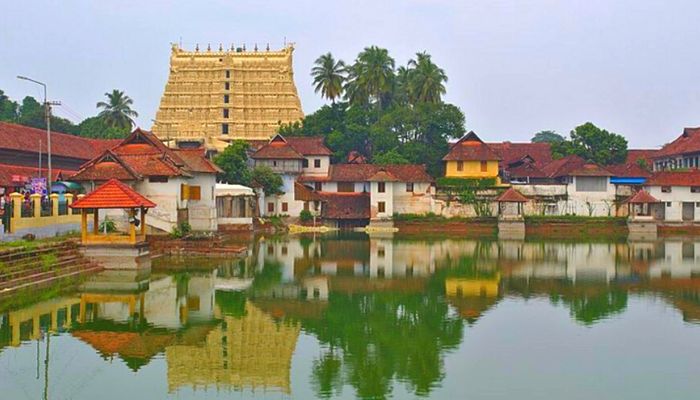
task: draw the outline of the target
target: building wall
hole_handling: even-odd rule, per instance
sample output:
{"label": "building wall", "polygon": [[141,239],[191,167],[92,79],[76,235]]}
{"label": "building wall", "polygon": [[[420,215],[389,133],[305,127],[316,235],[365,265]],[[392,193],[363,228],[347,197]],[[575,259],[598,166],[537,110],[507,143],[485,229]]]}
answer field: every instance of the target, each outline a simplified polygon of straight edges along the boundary
{"label": "building wall", "polygon": [[[266,196],[261,191],[259,192],[260,204],[260,212],[261,216],[286,215],[297,217],[303,209],[304,202],[295,200],[294,185],[298,175],[292,174],[281,174],[283,185],[282,190],[285,194],[272,196]],[[273,203],[273,212],[268,211],[268,204]],[[283,211],[283,204],[287,203],[287,211]]]}
{"label": "building wall", "polygon": [[691,187],[683,186],[672,186],[670,193],[663,193],[660,186],[648,186],[646,188],[651,195],[657,199],[665,203],[664,206],[665,221],[679,222],[683,221],[683,203],[694,203],[694,221],[700,221],[700,197],[700,193],[691,193]]}
{"label": "building wall", "polygon": [[498,176],[499,166],[498,168],[499,162],[494,160],[486,162],[487,167],[485,172],[481,170],[481,161],[463,161],[463,171],[458,171],[458,161],[446,161],[446,171],[445,176],[448,177],[473,178],[495,178]]}
{"label": "building wall", "polygon": [[585,216],[615,216],[615,185],[611,184],[609,177],[605,178],[607,182],[605,191],[577,191],[576,185],[577,177],[573,177],[572,182],[567,185],[568,201],[561,205],[564,209],[562,214],[571,214]]}
{"label": "building wall", "polygon": [[[394,184],[388,181],[385,185],[385,190],[382,194],[378,190],[379,182],[370,182],[370,218],[376,218],[380,219],[391,218],[394,212],[394,205],[393,201],[394,191]],[[379,203],[383,201],[385,205],[384,212],[379,212]]]}
{"label": "building wall", "polygon": [[[308,162],[308,168],[303,168],[302,172],[304,175],[319,176],[325,176],[328,174],[330,163],[330,157],[326,156],[310,156],[305,158]],[[314,168],[314,160],[320,160],[320,168]]]}
{"label": "building wall", "polygon": [[406,182],[393,182],[393,203],[394,213],[401,214],[424,214],[429,212],[433,212],[434,196],[433,198],[434,191],[432,186],[429,182],[413,183],[413,192],[406,192]]}

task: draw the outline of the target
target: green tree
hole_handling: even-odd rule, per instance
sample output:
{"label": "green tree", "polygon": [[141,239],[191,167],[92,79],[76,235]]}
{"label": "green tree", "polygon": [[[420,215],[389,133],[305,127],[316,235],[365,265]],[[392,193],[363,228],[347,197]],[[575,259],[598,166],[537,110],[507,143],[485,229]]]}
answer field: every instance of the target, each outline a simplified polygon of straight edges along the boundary
{"label": "green tree", "polygon": [[17,102],[13,101],[7,96],[4,93],[4,91],[0,90],[0,121],[16,122],[17,118],[18,118],[19,106]]}
{"label": "green tree", "polygon": [[595,162],[601,165],[622,163],[626,160],[627,154],[627,140],[622,136],[597,127],[593,123],[587,122],[571,131],[570,136],[570,140],[558,143],[554,145],[556,153],[564,155],[575,154],[587,160]]}
{"label": "green tree", "polygon": [[[39,129],[46,129],[45,109],[43,105],[34,98],[30,96],[26,96],[23,100],[21,105],[19,108],[19,115],[16,122],[21,125],[32,127]],[[70,134],[79,134],[79,128],[69,120],[51,115],[51,125],[52,131]]]}
{"label": "green tree", "polygon": [[341,97],[345,80],[345,63],[341,60],[336,61],[330,52],[316,59],[315,65],[312,69],[312,75],[316,93],[320,92],[322,96],[330,100],[333,104],[337,98]]}
{"label": "green tree", "polygon": [[258,166],[253,169],[251,178],[253,183],[261,187],[265,195],[268,196],[284,194],[282,190],[283,183],[282,178],[269,167],[265,166]]}
{"label": "green tree", "polygon": [[385,165],[408,164],[409,162],[397,149],[393,149],[389,151],[382,153],[375,153],[372,159],[373,164]]}
{"label": "green tree", "polygon": [[213,162],[224,171],[218,175],[218,179],[223,182],[246,185],[251,185],[252,173],[247,162],[249,145],[245,140],[235,140],[220,153],[215,156]]}
{"label": "green tree", "polygon": [[103,118],[107,125],[114,127],[129,128],[130,130],[134,123],[133,118],[138,117],[138,113],[131,108],[133,101],[130,97],[125,95],[124,92],[115,89],[110,93],[105,93],[105,95],[108,99],[108,102],[97,102],[96,107],[103,110],[97,115],[102,118]]}
{"label": "green tree", "polygon": [[432,62],[430,55],[425,52],[416,53],[417,59],[408,61],[409,71],[409,97],[414,104],[420,102],[437,103],[441,102],[441,98],[446,92],[445,84],[448,79],[443,69]]}
{"label": "green tree", "polygon": [[388,50],[374,46],[370,46],[365,48],[358,56],[354,64],[348,71],[348,80],[346,86],[346,96],[351,103],[359,105],[373,104],[376,108],[381,110],[389,104],[394,82],[394,76],[395,60],[389,56]]}
{"label": "green tree", "polygon": [[125,138],[129,133],[129,128],[109,126],[102,117],[95,116],[87,118],[81,122],[78,126],[79,135],[83,137],[102,139],[118,139]]}
{"label": "green tree", "polygon": [[535,134],[531,140],[532,143],[560,143],[565,141],[566,139],[552,130],[543,130]]}

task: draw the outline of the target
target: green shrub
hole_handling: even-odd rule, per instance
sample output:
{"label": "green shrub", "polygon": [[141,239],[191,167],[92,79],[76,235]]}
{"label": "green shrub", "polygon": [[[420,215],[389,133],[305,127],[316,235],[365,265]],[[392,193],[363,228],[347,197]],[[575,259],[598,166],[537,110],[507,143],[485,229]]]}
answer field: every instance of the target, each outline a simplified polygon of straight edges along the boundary
{"label": "green shrub", "polygon": [[191,225],[187,222],[182,222],[173,227],[170,235],[174,238],[182,238],[190,234],[192,230]]}
{"label": "green shrub", "polygon": [[55,253],[51,252],[53,253],[48,253],[40,255],[40,259],[42,266],[44,270],[48,270],[49,269],[56,264],[57,264],[58,258]]}
{"label": "green shrub", "polygon": [[100,232],[104,232],[111,233],[117,231],[115,222],[110,219],[108,218],[110,217],[105,217],[105,220],[100,223],[99,226],[99,230]]}
{"label": "green shrub", "polygon": [[302,210],[299,216],[301,221],[303,222],[307,222],[312,220],[313,218],[313,214],[308,210]]}

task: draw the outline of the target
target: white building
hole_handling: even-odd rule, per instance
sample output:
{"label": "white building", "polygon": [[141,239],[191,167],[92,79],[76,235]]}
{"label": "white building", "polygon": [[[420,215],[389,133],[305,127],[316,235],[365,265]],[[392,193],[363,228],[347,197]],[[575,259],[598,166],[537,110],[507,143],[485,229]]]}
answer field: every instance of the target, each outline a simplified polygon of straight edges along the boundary
{"label": "white building", "polygon": [[[179,222],[188,222],[193,230],[208,231],[217,230],[215,194],[216,174],[221,171],[206,158],[204,148],[190,149],[169,149],[152,133],[138,128],[119,144],[85,164],[68,180],[81,182],[88,193],[109,179],[114,178],[130,185],[138,192],[156,203],[157,207],[148,212],[147,224],[153,229],[163,232],[170,232]],[[122,210],[117,210],[107,215],[118,222],[127,218]]]}
{"label": "white building", "polygon": [[652,215],[655,219],[670,222],[691,222],[700,221],[700,171],[695,169],[680,171],[665,171],[654,173],[650,179],[646,182],[645,187],[649,194],[659,201],[659,204],[652,208]]}

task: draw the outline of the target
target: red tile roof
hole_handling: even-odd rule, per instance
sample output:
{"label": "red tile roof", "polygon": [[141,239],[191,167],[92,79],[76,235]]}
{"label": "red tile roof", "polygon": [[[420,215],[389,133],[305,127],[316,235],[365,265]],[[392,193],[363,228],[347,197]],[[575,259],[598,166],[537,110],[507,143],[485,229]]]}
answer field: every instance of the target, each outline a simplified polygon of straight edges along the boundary
{"label": "red tile roof", "polygon": [[471,131],[454,144],[451,147],[447,155],[443,157],[443,161],[484,161],[501,160],[501,157],[485,143],[472,131]]}
{"label": "red tile roof", "polygon": [[206,159],[204,149],[171,149],[166,146],[152,133],[137,128],[134,132],[117,146],[103,153],[82,166],[80,170],[69,179],[77,181],[103,181],[112,178],[123,180],[140,180],[150,176],[164,176],[171,177],[178,176],[191,177],[193,172],[208,173],[216,173],[221,171],[212,163]]}
{"label": "red tile roof", "polygon": [[503,193],[497,198],[497,202],[527,202],[528,198],[523,195],[515,189],[511,187]]}
{"label": "red tile roof", "polygon": [[659,203],[660,201],[651,195],[646,191],[644,190],[640,190],[629,199],[628,202],[634,204],[642,204],[655,203]]}
{"label": "red tile roof", "polygon": [[696,128],[685,128],[682,134],[678,138],[662,147],[662,148],[651,157],[655,159],[690,153],[700,152],[700,127]]}
{"label": "red tile roof", "polygon": [[652,162],[651,160],[659,153],[660,149],[629,149],[627,155],[625,164],[637,164],[639,159],[645,160],[650,166]]}
{"label": "red tile roof", "polygon": [[700,170],[694,169],[683,171],[662,171],[653,173],[644,186],[700,186]]}
{"label": "red tile roof", "polygon": [[82,198],[75,201],[70,207],[76,209],[99,208],[151,208],[157,205],[140,194],[127,185],[115,179],[111,179]]}
{"label": "red tile roof", "polygon": [[523,177],[544,178],[549,177],[546,173],[533,162],[522,162],[522,163],[514,167],[507,168],[507,172],[511,178]]}
{"label": "red tile roof", "polygon": [[370,219],[370,195],[367,193],[341,193],[319,192],[323,202],[321,215],[323,218],[332,219],[350,220],[357,219]]}
{"label": "red tile roof", "polygon": [[[51,132],[52,150],[52,155],[82,160],[90,160],[104,151],[117,145],[121,140],[103,140],[86,138],[57,132]],[[4,149],[28,152],[41,153],[47,153],[47,135],[46,130],[38,129],[4,122],[0,122],[0,148]],[[41,148],[38,146],[41,142]]]}
{"label": "red tile roof", "polygon": [[367,180],[369,181],[382,182],[395,182],[400,181],[397,177],[392,174],[391,172],[384,168],[381,168],[373,175]]}
{"label": "red tile roof", "polygon": [[514,143],[506,141],[507,142],[489,143],[486,144],[502,159],[503,168],[505,168],[509,165],[522,159],[527,156],[531,157],[538,168],[541,168],[552,161],[551,145],[548,143]]}
{"label": "red tile roof", "polygon": [[257,159],[302,159],[306,156],[329,156],[333,153],[323,143],[324,137],[292,137],[286,138],[281,135],[276,135],[268,144],[263,146],[253,153],[252,158]]}
{"label": "red tile roof", "polygon": [[575,155],[570,155],[560,159],[554,160],[542,168],[543,172],[548,176],[552,178],[556,178],[564,176],[569,176],[571,172],[583,166],[587,162],[582,158]]}
{"label": "red tile roof", "polygon": [[614,175],[611,172],[595,163],[586,163],[580,167],[573,170],[568,174],[571,176],[590,176],[599,177],[610,176]]}
{"label": "red tile roof", "polygon": [[353,150],[348,154],[347,159],[347,163],[350,164],[364,164],[367,162],[366,158],[362,154],[357,151]]}
{"label": "red tile roof", "polygon": [[[33,178],[38,177],[46,177],[48,172],[46,168],[42,168],[41,172],[38,168],[5,164],[0,164],[0,186],[5,187],[9,187],[22,186]],[[65,177],[72,175],[75,171],[56,169],[52,169],[52,181],[62,180]]]}
{"label": "red tile roof", "polygon": [[363,164],[334,164],[330,166],[328,181],[341,182],[364,182],[368,181],[380,171],[383,170],[391,174],[397,181],[408,182],[433,182],[433,178],[428,174],[424,165],[417,165],[413,164],[403,165],[385,165]]}
{"label": "red tile roof", "polygon": [[605,166],[605,169],[611,172],[613,176],[620,177],[648,177],[652,174],[649,171],[641,167],[635,162],[631,163],[619,164]]}
{"label": "red tile roof", "polygon": [[316,192],[299,182],[294,182],[294,190],[295,192],[294,199],[298,201],[317,201],[321,200],[320,195]]}

